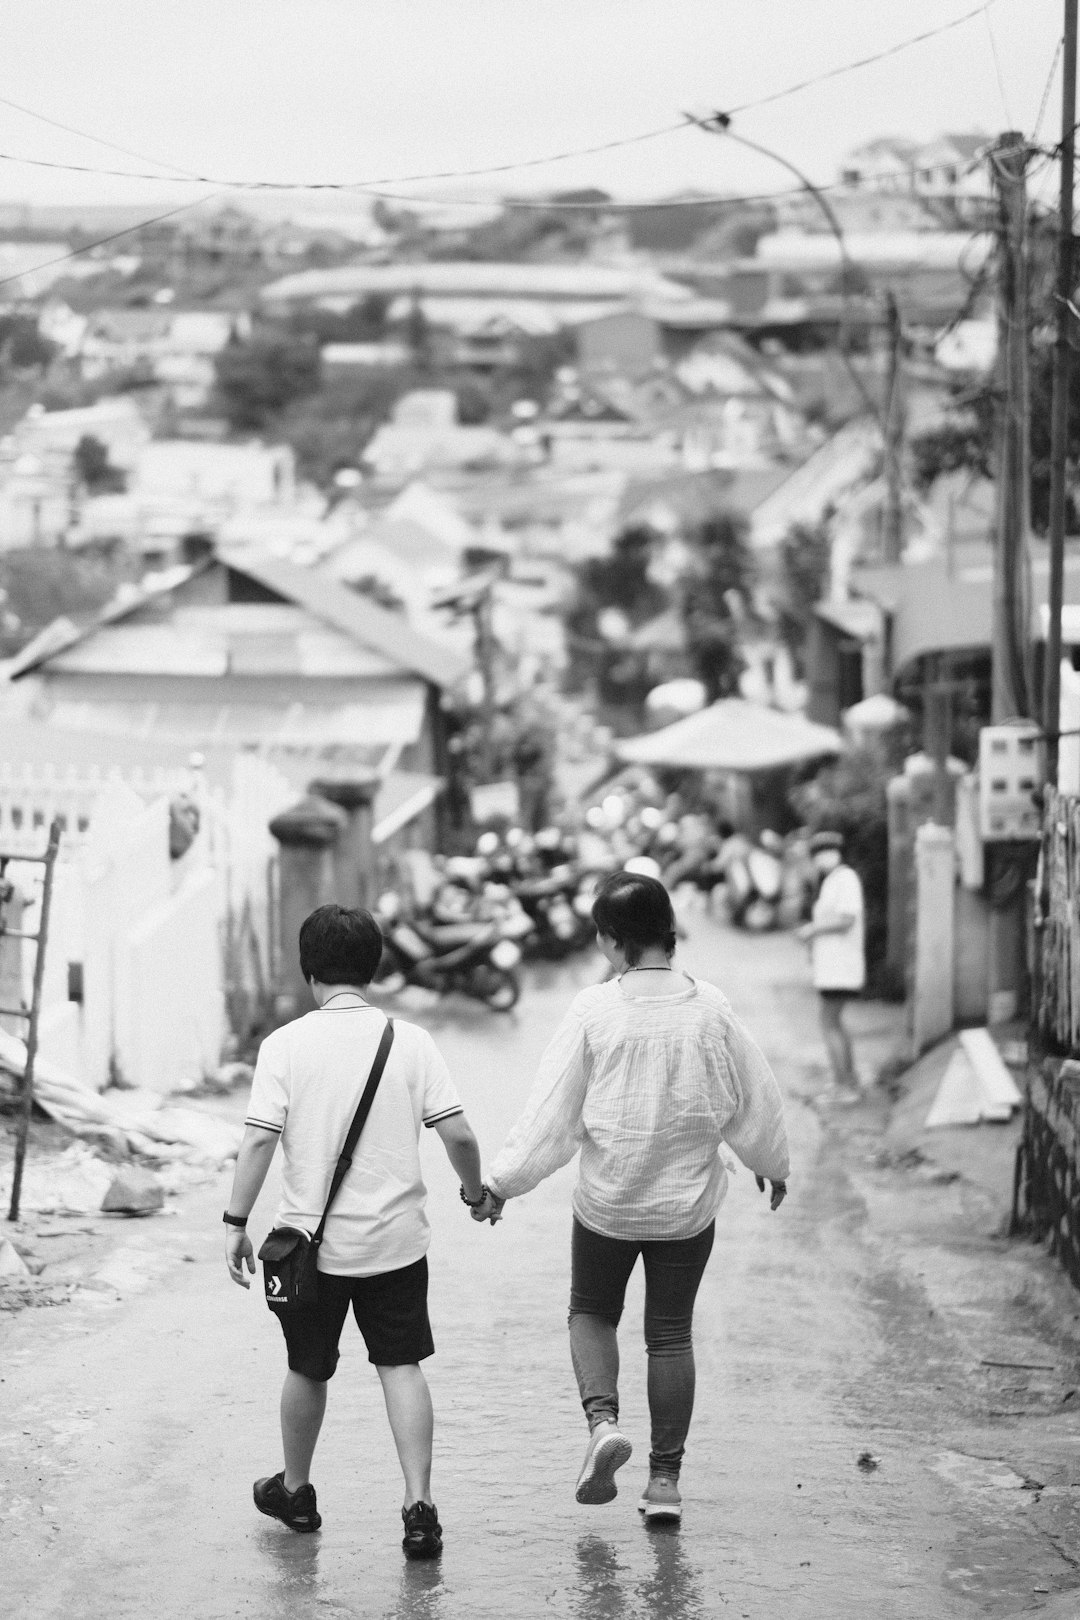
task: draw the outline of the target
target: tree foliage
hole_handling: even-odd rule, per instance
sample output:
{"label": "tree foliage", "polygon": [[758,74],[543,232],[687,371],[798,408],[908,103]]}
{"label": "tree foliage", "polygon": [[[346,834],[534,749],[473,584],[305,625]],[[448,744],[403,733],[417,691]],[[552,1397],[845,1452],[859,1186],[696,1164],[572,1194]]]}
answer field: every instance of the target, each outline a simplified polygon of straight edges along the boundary
{"label": "tree foliage", "polygon": [[321,487],[328,487],[339,468],[357,466],[371,437],[402,395],[420,382],[412,367],[389,367],[327,378],[319,389],[294,400],[275,416],[271,424],[275,436],[290,444],[296,453],[298,473]]}
{"label": "tree foliage", "polygon": [[85,550],[75,553],[53,548],[38,547],[4,553],[0,559],[0,656],[10,656],[53,620],[63,615],[78,621],[102,608],[114,595],[119,584],[131,575],[131,562],[122,555]]}
{"label": "tree foliage", "polygon": [[315,306],[300,307],[291,317],[290,328],[296,335],[312,337],[318,344],[335,343],[366,343],[383,341],[387,335],[387,319],[391,301],[387,294],[371,293],[351,306],[347,311],[340,313]]}
{"label": "tree foliage", "polygon": [[[942,424],[912,439],[911,446],[916,482],[925,491],[940,474],[961,470],[992,478],[996,475],[996,442],[999,396],[996,379],[991,375],[972,383],[957,384],[952,391],[951,409]],[[1031,524],[1037,533],[1046,533],[1049,517],[1051,421],[1053,352],[1043,327],[1037,331],[1030,362]],[[1070,372],[1066,483],[1066,530],[1075,534],[1080,528],[1080,507],[1073,492],[1080,477],[1080,364],[1075,356]]]}
{"label": "tree foliage", "polygon": [[783,538],[779,550],[781,592],[778,604],[780,636],[796,658],[800,658],[804,650],[815,606],[827,592],[831,565],[831,538],[827,516],[816,524],[794,523]]}
{"label": "tree foliage", "polygon": [[73,454],[73,465],[76,478],[89,495],[94,495],[123,492],[126,487],[125,473],[111,462],[107,445],[93,435],[83,435],[76,445]]}
{"label": "tree foliage", "polygon": [[57,346],[40,335],[37,323],[31,316],[13,313],[0,316],[0,368],[3,372],[14,371],[43,370],[57,353]]}
{"label": "tree foliage", "polygon": [[249,340],[230,342],[215,359],[217,392],[231,426],[237,431],[262,431],[276,414],[295,401],[315,392],[320,382],[319,347],[311,335],[271,329],[255,333]]}
{"label": "tree foliage", "polygon": [[575,593],[565,613],[573,681],[595,681],[602,700],[616,707],[634,708],[642,702],[649,685],[646,656],[630,654],[603,636],[601,628],[604,613],[616,609],[632,629],[663,611],[670,604],[667,594],[650,576],[649,571],[659,536],[647,525],[633,525],[616,535],[609,555],[589,559],[578,568]]}
{"label": "tree foliage", "polygon": [[697,676],[705,686],[710,702],[736,692],[743,663],[739,649],[741,619],[745,616],[748,592],[753,576],[753,564],[748,542],[748,524],[740,515],[721,512],[703,521],[687,534],[688,560],[676,584],[676,599],[685,629],[687,651]]}

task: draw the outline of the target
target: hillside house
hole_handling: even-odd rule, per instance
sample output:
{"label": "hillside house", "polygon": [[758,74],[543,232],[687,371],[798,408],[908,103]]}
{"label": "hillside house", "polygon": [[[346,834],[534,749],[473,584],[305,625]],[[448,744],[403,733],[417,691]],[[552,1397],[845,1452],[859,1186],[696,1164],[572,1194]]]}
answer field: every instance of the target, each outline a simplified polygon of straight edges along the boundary
{"label": "hillside house", "polygon": [[363,462],[376,476],[388,482],[405,484],[427,469],[454,468],[493,468],[522,460],[522,452],[509,436],[490,426],[461,425],[457,419],[457,397],[451,389],[425,389],[408,392],[396,402],[389,421],[380,426],[364,448]]}
{"label": "hillside house", "polygon": [[58,622],[22,652],[12,668],[13,680],[33,682],[33,711],[38,718],[61,727],[180,743],[195,751],[255,750],[301,783],[329,762],[441,775],[444,743],[441,695],[466,676],[469,663],[452,649],[416,633],[405,620],[325,577],[282,560],[222,553],[193,566],[177,567],[116,602],[83,627]]}
{"label": "hillside house", "polygon": [[101,399],[93,406],[50,412],[33,405],[11,433],[0,441],[0,550],[59,544],[71,536],[78,523],[79,492],[75,475],[75,451],[82,438],[93,438],[106,448],[111,465],[128,475],[151,439],[151,429],[135,402],[128,395]]}
{"label": "hillside house", "polygon": [[951,222],[977,225],[989,220],[992,201],[992,187],[986,155],[993,141],[982,132],[943,134],[935,140],[918,147],[912,156],[913,190],[918,197],[934,207],[939,216]]}

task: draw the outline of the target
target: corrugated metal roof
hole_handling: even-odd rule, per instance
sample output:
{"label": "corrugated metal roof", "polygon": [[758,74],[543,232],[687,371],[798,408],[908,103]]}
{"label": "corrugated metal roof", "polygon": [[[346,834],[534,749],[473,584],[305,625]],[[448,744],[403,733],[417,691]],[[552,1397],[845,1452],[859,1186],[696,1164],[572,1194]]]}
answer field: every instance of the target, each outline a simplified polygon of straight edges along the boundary
{"label": "corrugated metal roof", "polygon": [[179,614],[164,623],[129,623],[117,628],[104,627],[94,635],[50,659],[49,672],[191,676],[290,675],[309,677],[381,677],[398,673],[400,664],[358,645],[341,632],[312,623],[310,616],[295,607],[272,608],[265,616],[262,604],[251,604],[251,623],[243,623],[244,608],[202,608]]}
{"label": "corrugated metal roof", "polygon": [[340,748],[384,748],[394,743],[406,747],[418,740],[422,729],[425,703],[424,689],[419,683],[378,681],[350,702],[294,702],[285,704],[164,700],[143,702],[60,699],[53,706],[50,717],[58,728],[149,740],[197,749],[222,746],[319,750]]}
{"label": "corrugated metal roof", "polygon": [[288,600],[295,602],[366,647],[381,653],[399,669],[407,669],[442,689],[454,685],[468,673],[470,665],[453,647],[440,644],[416,632],[400,615],[387,611],[320,572],[299,567],[281,559],[266,557],[252,558],[246,555],[235,558],[224,556],[228,565]]}
{"label": "corrugated metal roof", "polygon": [[[247,549],[236,554],[225,551],[197,567],[176,568],[146,581],[143,586],[114,601],[85,625],[66,624],[55,634],[51,626],[11,663],[10,676],[16,679],[47,664],[67,670],[100,667],[85,655],[73,659],[73,650],[95,638],[102,629],[130,618],[152,601],[161,601],[193,576],[222,565],[257,582],[282,599],[282,605],[299,607],[352,642],[358,675],[407,670],[441,689],[454,685],[467,674],[471,663],[452,647],[419,634],[401,616],[378,606],[327,576],[277,558],[252,555]],[[308,645],[313,664],[309,674],[352,673],[346,670],[324,668],[331,648],[315,636]],[[235,619],[250,606],[254,611],[247,622],[256,623],[254,613],[274,604],[238,604]],[[155,649],[164,658],[182,656],[162,640]],[[138,671],[162,673],[162,667],[137,664]],[[212,660],[214,655],[191,647],[192,656]],[[182,666],[169,672],[188,674],[205,672]],[[147,627],[126,625],[125,638]],[[149,638],[144,638],[143,657],[151,656]],[[227,670],[216,664],[207,673],[225,674]],[[119,649],[107,652],[109,658],[123,659]],[[106,667],[120,669],[126,667],[120,662]]]}

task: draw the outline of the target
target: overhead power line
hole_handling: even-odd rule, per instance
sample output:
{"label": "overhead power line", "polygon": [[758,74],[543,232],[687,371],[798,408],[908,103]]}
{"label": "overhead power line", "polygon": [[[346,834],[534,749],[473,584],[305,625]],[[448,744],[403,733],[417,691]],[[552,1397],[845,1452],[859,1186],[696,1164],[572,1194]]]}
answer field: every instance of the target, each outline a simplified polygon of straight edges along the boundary
{"label": "overhead power line", "polygon": [[151,157],[96,134],[89,132],[23,105],[8,98],[0,96],[0,104],[34,120],[135,159],[140,162],[154,165],[159,168],[170,169],[177,175],[190,179],[198,178],[189,171],[167,160]]}
{"label": "overhead power line", "polygon": [[1063,36],[1059,36],[1043,92],[1037,116],[1034,124],[1032,136],[1032,144],[1037,143],[1042,124],[1047,108],[1054,80],[1065,42]]}
{"label": "overhead power line", "polygon": [[[209,175],[159,159],[144,156],[94,133],[86,131],[2,97],[1,102],[24,115],[158,167],[170,169],[172,174],[138,172],[1,155],[9,160],[73,172],[133,179],[205,184],[221,189],[291,191],[366,191],[381,187],[505,174],[602,153],[652,141],[694,126],[690,118],[599,143],[492,165],[345,181],[295,181],[236,179]],[[894,56],[988,14],[998,0],[985,0],[977,7],[937,27],[906,38],[878,52],[844,63],[767,95],[727,108],[731,116],[762,107]]]}
{"label": "overhead power line", "polygon": [[988,13],[997,0],[986,0],[981,4],[948,22],[910,37],[882,50],[800,81],[756,100],[733,106],[728,109],[731,115],[739,114],[771,104],[856,70],[883,61],[964,25]]}
{"label": "overhead power line", "polygon": [[985,6],[982,14],[986,29],[1006,127],[1012,127],[1013,121],[995,37],[989,6]]}
{"label": "overhead power line", "polygon": [[215,193],[190,200],[173,208],[70,250],[54,258],[0,279],[0,288],[33,276],[43,270],[79,257],[120,239],[172,218],[214,199]]}

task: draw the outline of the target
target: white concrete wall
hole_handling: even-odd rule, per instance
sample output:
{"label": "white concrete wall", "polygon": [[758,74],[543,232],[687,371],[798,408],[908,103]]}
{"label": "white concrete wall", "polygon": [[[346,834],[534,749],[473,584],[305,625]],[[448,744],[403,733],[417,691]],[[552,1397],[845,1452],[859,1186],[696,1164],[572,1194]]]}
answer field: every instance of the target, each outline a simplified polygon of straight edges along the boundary
{"label": "white concrete wall", "polygon": [[159,1092],[170,1092],[186,1081],[197,1081],[219,1064],[225,1034],[224,1000],[218,930],[221,907],[217,873],[205,866],[189,873],[179,890],[159,902],[128,929],[116,953],[115,1005],[116,1009],[115,1052],[118,1072],[138,1085]]}
{"label": "white concrete wall", "polygon": [[[119,1077],[125,1084],[166,1092],[215,1068],[226,1034],[220,933],[224,909],[219,874],[209,860],[209,838],[203,835],[179,862],[169,857],[169,801],[163,796],[148,804],[117,782],[107,787],[94,805],[85,846],[57,868],[42,999],[41,1053],[99,1091]],[[75,961],[83,967],[82,1005],[68,999],[68,966]]]}

